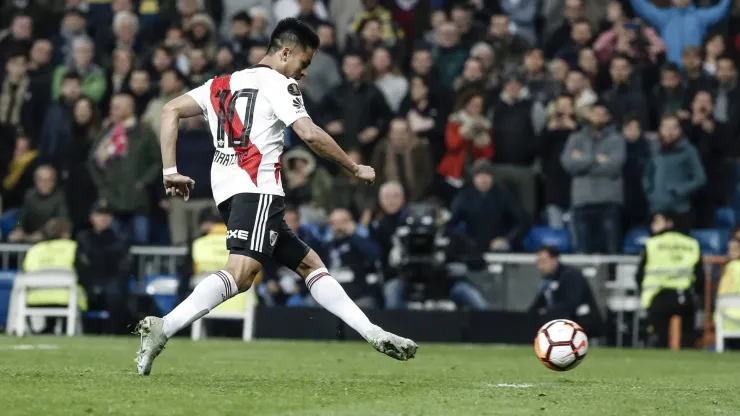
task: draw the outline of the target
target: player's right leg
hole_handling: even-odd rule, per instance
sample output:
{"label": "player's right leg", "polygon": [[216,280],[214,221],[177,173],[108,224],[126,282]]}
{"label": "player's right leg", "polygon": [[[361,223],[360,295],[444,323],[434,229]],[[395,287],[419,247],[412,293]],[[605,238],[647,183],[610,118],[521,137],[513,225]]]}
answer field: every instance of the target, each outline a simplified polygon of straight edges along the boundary
{"label": "player's right leg", "polygon": [[153,361],[160,353],[169,339],[180,330],[205,315],[217,306],[239,293],[247,291],[261,269],[260,259],[264,258],[264,252],[271,247],[265,247],[264,240],[268,238],[263,236],[270,222],[276,222],[276,217],[270,215],[272,196],[256,194],[238,194],[218,206],[227,225],[228,233],[226,244],[230,252],[225,268],[214,273],[204,279],[183,302],[163,318],[150,316],[139,322],[136,331],[141,337],[141,346],[136,357],[138,375],[149,375]]}
{"label": "player's right leg", "polygon": [[149,375],[154,360],[164,348],[169,338],[209,312],[214,308],[237,294],[247,291],[251,286],[261,268],[260,262],[248,256],[231,253],[225,268],[210,275],[197,285],[193,291],[187,298],[168,314],[162,318],[151,316],[145,318],[138,323],[136,331],[141,337],[141,345],[136,357],[138,375]]}

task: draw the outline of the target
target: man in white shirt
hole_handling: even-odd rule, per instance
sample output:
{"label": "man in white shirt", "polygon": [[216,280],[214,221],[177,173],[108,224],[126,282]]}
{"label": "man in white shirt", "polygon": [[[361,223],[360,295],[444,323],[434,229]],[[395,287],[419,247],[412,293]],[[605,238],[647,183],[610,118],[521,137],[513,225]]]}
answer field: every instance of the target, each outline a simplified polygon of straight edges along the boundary
{"label": "man in white shirt", "polygon": [[136,357],[138,375],[149,375],[153,362],[171,336],[228,299],[249,289],[262,268],[262,263],[268,256],[295,271],[302,277],[315,300],[358,332],[377,350],[394,358],[404,361],[414,357],[417,347],[413,341],[389,333],[374,325],[346,294],[339,283],[331,276],[319,256],[294,234],[283,219],[285,208],[280,176],[284,129],[289,126],[316,153],[339,164],[359,179],[372,183],[376,177],[372,167],[355,164],[329,135],[314,124],[306,112],[296,79],[303,77],[319,44],[318,36],[309,26],[293,18],[280,21],[272,34],[267,54],[259,64],[227,76],[214,78],[203,85],[169,102],[163,109],[160,136],[163,164],[164,185],[168,195],[181,195],[187,200],[195,181],[177,172],[175,160],[178,123],[180,119],[200,115],[207,119],[216,149],[211,170],[211,184],[216,202],[227,226],[227,247],[230,253],[226,266],[202,281],[186,299],[164,318],[147,317],[138,323],[137,331],[141,336],[141,347]]}

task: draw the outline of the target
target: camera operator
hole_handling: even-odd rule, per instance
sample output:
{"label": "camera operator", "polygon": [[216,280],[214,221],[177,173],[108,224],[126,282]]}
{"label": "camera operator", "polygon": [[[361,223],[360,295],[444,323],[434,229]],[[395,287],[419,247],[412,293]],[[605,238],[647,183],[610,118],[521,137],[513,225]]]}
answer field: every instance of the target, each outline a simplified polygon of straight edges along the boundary
{"label": "camera operator", "polygon": [[463,234],[446,230],[441,221],[437,208],[431,204],[415,204],[408,207],[403,225],[399,227],[393,237],[393,247],[389,256],[384,291],[387,309],[405,308],[404,298],[408,288],[422,286],[424,299],[450,298],[460,307],[478,310],[488,309],[488,305],[480,292],[466,277],[469,271],[484,268],[485,264],[474,243]]}

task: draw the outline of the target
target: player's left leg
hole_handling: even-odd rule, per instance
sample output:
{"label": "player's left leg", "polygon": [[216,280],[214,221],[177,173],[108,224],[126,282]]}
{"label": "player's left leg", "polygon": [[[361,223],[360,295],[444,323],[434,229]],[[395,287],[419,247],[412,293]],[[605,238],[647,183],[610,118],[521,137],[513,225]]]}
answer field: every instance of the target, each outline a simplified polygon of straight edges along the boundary
{"label": "player's left leg", "polygon": [[367,340],[376,350],[394,358],[403,361],[414,358],[418,346],[413,341],[388,332],[373,324],[356,304],[350,298],[339,283],[332,277],[316,252],[312,250],[295,235],[283,221],[274,253],[275,260],[298,273],[303,279],[316,302],[333,314],[341,319]]}

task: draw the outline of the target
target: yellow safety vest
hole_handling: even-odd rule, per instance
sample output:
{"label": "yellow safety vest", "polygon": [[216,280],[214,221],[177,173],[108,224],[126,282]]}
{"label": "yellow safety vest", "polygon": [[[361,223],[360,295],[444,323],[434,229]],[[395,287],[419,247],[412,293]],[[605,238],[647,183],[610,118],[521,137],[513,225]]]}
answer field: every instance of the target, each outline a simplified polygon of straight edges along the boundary
{"label": "yellow safety vest", "polygon": [[[212,272],[222,269],[228,260],[229,252],[226,246],[226,237],[227,229],[225,225],[219,224],[214,226],[208,234],[195,240],[192,245],[191,253],[193,260],[194,272],[198,274],[205,272]],[[219,311],[241,311],[245,309],[246,301],[246,294],[242,293],[229,299],[225,302],[217,306],[214,310]],[[258,285],[260,275],[255,280],[253,284]]]}
{"label": "yellow safety vest", "polygon": [[[740,260],[733,260],[726,264],[719,285],[717,294],[720,295],[735,294],[740,295]],[[735,331],[740,330],[740,308],[729,308],[723,310],[723,329],[726,331]],[[715,318],[716,320],[717,313],[715,313]]]}
{"label": "yellow safety vest", "polygon": [[[38,243],[31,247],[24,257],[23,272],[33,272],[41,270],[58,269],[75,271],[75,260],[77,245],[75,241],[67,239],[56,239]],[[34,289],[27,292],[27,306],[51,305],[68,306],[69,293],[68,289]],[[78,285],[78,306],[80,310],[86,311],[88,307],[87,298],[83,288]]]}
{"label": "yellow safety vest", "polygon": [[646,243],[646,261],[642,286],[642,293],[641,297],[642,307],[646,309],[650,307],[653,299],[657,293],[664,289],[677,290],[688,290],[692,285],[695,279],[694,270],[701,258],[699,243],[693,238],[677,232],[667,232],[648,239]]}

